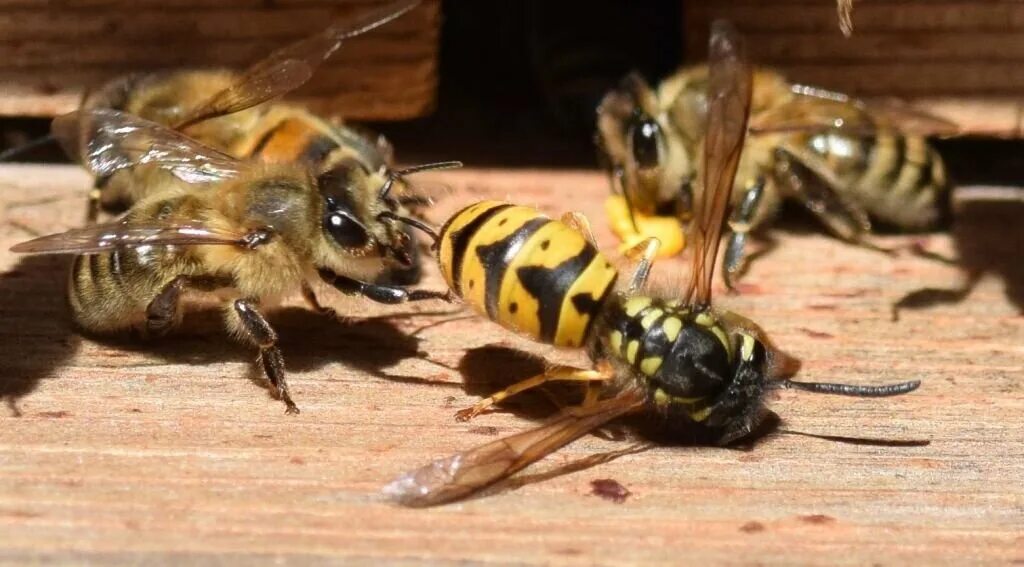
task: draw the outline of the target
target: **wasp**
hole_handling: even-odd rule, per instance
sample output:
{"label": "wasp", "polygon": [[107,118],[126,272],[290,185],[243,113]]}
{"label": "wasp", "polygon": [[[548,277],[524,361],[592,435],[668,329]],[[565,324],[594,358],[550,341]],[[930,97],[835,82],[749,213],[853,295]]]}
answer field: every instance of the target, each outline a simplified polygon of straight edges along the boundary
{"label": "wasp", "polygon": [[889,396],[907,393],[919,387],[918,380],[881,386],[797,382],[790,379],[798,364],[773,345],[763,330],[743,316],[713,307],[711,284],[721,233],[746,132],[753,83],[740,38],[727,22],[715,22],[710,39],[711,66],[708,82],[708,126],[704,149],[708,172],[694,208],[695,249],[690,279],[676,298],[654,297],[643,292],[659,244],[650,238],[632,251],[639,263],[623,289],[615,287],[618,273],[591,241],[585,218],[571,213],[557,222],[532,209],[499,202],[475,203],[452,217],[439,232],[438,261],[451,290],[480,313],[508,329],[547,344],[585,349],[593,362],[591,369],[557,366],[499,392],[456,414],[459,420],[470,419],[505,398],[552,381],[572,381],[588,385],[583,403],[543,426],[465,451],[401,476],[384,490],[406,506],[434,505],[462,498],[522,469],[611,420],[640,412],[661,416],[666,427],[702,428],[723,445],[747,436],[759,420],[766,390],[787,389],[854,396]]}
{"label": "wasp", "polygon": [[[767,69],[754,69],[750,135],[745,143],[731,199],[730,233],[722,275],[730,288],[746,267],[745,250],[750,232],[768,226],[784,200],[800,202],[830,233],[847,242],[878,249],[869,239],[875,221],[911,232],[939,227],[945,217],[950,184],[942,158],[928,140],[928,136],[956,134],[957,125],[897,102],[868,104],[840,93],[788,82],[782,75]],[[625,77],[620,88],[607,94],[598,108],[597,145],[608,170],[614,193],[605,204],[613,227],[627,248],[649,234],[666,242],[661,255],[677,255],[684,245],[679,229],[692,214],[692,186],[708,165],[699,160],[706,133],[708,65],[684,68],[653,88],[636,74]]]}
{"label": "wasp", "polygon": [[[342,186],[321,184],[322,178],[305,163],[269,163],[258,160],[240,160],[161,125],[114,110],[104,109],[66,115],[55,120],[54,129],[62,143],[80,153],[95,176],[108,176],[142,164],[167,173],[177,181],[138,199],[122,218],[112,223],[91,225],[21,243],[12,248],[14,252],[37,254],[75,254],[67,295],[74,322],[85,331],[106,334],[138,327],[148,336],[163,336],[181,321],[181,298],[188,294],[213,293],[223,300],[225,323],[232,334],[259,350],[258,362],[290,414],[299,412],[290,395],[276,333],[262,313],[296,290],[320,313],[334,314],[320,304],[309,282],[320,280],[343,292],[387,304],[446,298],[449,294],[371,283],[382,257],[400,253],[386,250],[396,240],[393,234],[379,232],[382,219],[431,230],[417,220],[403,217],[388,198],[394,184],[385,183],[377,200],[358,202]],[[75,147],[84,128],[85,147]]]}

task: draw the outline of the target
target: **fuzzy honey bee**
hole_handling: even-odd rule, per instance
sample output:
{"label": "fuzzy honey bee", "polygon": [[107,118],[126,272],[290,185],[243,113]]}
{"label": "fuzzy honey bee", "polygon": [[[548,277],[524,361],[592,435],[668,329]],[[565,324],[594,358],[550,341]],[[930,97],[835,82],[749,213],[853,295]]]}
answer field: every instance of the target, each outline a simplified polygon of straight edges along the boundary
{"label": "fuzzy honey bee", "polygon": [[259,350],[259,364],[290,414],[299,412],[289,391],[276,333],[262,314],[284,297],[299,290],[316,311],[334,313],[320,304],[309,282],[321,280],[342,292],[389,304],[443,298],[448,294],[371,283],[379,268],[379,259],[393,236],[375,233],[367,218],[387,217],[397,222],[422,226],[387,207],[387,195],[370,203],[350,201],[350,194],[319,185],[320,178],[304,163],[271,164],[256,160],[239,160],[153,122],[111,110],[94,110],[82,116],[70,115],[56,119],[54,131],[73,138],[61,141],[74,146],[84,126],[89,144],[78,150],[95,175],[106,176],[142,163],[173,174],[178,182],[139,199],[118,222],[94,225],[32,240],[15,246],[12,251],[37,254],[76,254],[67,291],[72,317],[79,327],[93,333],[110,333],[138,327],[151,336],[162,336],[180,321],[182,296],[211,291],[224,300],[224,315],[228,331]]}
{"label": "fuzzy honey bee", "polygon": [[[926,230],[938,226],[943,218],[950,186],[942,158],[928,141],[925,134],[946,135],[955,133],[957,127],[944,120],[895,103],[870,106],[842,94],[790,83],[781,75],[765,69],[754,70],[751,130],[743,151],[732,197],[731,229],[722,274],[730,287],[745,268],[745,250],[750,232],[767,227],[785,198],[804,205],[832,234],[848,242],[871,247],[872,219],[903,230]],[[707,166],[698,159],[705,139],[707,66],[683,68],[653,89],[638,75],[629,75],[618,89],[609,93],[599,106],[597,142],[611,178],[614,193],[606,205],[613,227],[627,247],[649,234],[674,244],[662,249],[663,256],[679,253],[683,242],[673,234],[691,213],[692,186]]]}
{"label": "fuzzy honey bee", "polygon": [[[388,4],[354,21],[342,22],[276,51],[242,72],[223,69],[190,69],[135,74],[115,79],[85,97],[78,116],[87,116],[90,110],[107,109],[119,110],[179,130],[195,140],[240,159],[256,158],[269,163],[306,162],[319,175],[319,186],[335,185],[332,191],[349,193],[347,199],[362,202],[376,199],[383,184],[405,184],[403,172],[394,167],[394,151],[386,139],[343,123],[318,116],[298,105],[270,101],[297,88],[310,79],[318,67],[347,41],[399,18],[420,4],[420,0],[402,0]],[[87,222],[96,222],[100,210],[123,211],[141,199],[179,181],[160,167],[141,165],[96,178],[87,209]],[[421,270],[414,233],[401,225],[395,243],[404,243],[400,257],[384,257],[383,278],[398,283],[416,283]],[[405,193],[398,191],[388,206],[408,217]],[[387,218],[372,222],[391,223]],[[84,157],[71,155],[80,162]]]}
{"label": "fuzzy honey bee", "polygon": [[451,289],[484,316],[506,328],[542,343],[587,349],[593,368],[555,367],[509,387],[456,414],[459,420],[470,419],[507,397],[551,381],[575,381],[586,385],[585,400],[546,425],[462,452],[401,476],[384,490],[403,504],[415,506],[434,505],[462,498],[524,468],[614,418],[643,411],[661,417],[666,427],[703,428],[722,445],[747,436],[759,419],[765,390],[785,388],[854,396],[888,396],[910,392],[920,384],[914,381],[882,386],[795,382],[789,379],[798,364],[773,346],[760,327],[738,314],[716,309],[711,304],[711,279],[726,211],[745,135],[752,83],[739,38],[729,25],[719,21],[712,27],[707,141],[704,150],[711,175],[694,209],[696,247],[689,284],[677,297],[661,298],[643,292],[659,243],[651,237],[630,251],[639,258],[637,267],[623,289],[616,287],[618,272],[593,244],[584,217],[570,213],[557,222],[530,208],[492,201],[474,204],[453,216],[441,229],[437,250],[442,272]]}

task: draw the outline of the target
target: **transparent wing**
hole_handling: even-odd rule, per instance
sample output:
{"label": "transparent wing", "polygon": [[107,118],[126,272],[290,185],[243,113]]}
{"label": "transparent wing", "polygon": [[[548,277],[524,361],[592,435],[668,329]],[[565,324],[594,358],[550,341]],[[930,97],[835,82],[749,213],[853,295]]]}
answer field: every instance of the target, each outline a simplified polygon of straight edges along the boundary
{"label": "transparent wing", "polygon": [[683,297],[701,307],[709,305],[711,298],[711,285],[722,229],[745,136],[750,108],[752,85],[751,68],[746,58],[742,40],[738,33],[729,23],[719,20],[712,24],[709,49],[708,124],[704,147],[704,173],[701,185],[702,189],[695,207],[696,214],[693,229],[696,245],[689,284]]}
{"label": "transparent wing", "polygon": [[848,37],[852,36],[853,30],[852,14],[853,4],[853,0],[837,0],[837,11],[840,29],[844,36]]}
{"label": "transparent wing", "polygon": [[232,178],[242,172],[243,162],[159,124],[125,113],[110,109],[96,109],[87,111],[77,111],[55,118],[51,127],[52,133],[68,154],[82,163],[96,176],[107,176],[124,169],[150,164],[169,171],[184,182],[197,184]]}
{"label": "transparent wing", "polygon": [[961,127],[954,122],[923,110],[897,99],[883,99],[866,102],[841,93],[804,85],[792,85],[792,90],[796,97],[758,114],[751,119],[750,130],[751,134],[798,132],[807,132],[811,133],[838,130],[853,136],[873,136],[881,128],[894,129],[906,134],[947,137],[962,133]]}
{"label": "transparent wing", "polygon": [[403,475],[384,488],[384,492],[402,505],[417,507],[437,505],[460,499],[515,473],[615,418],[640,409],[644,403],[638,393],[626,392],[616,397],[598,403],[589,409],[576,408],[547,424],[525,432],[513,435],[437,461]]}
{"label": "transparent wing", "polygon": [[45,236],[15,245],[10,250],[14,252],[29,254],[84,254],[104,252],[120,248],[131,248],[143,246],[192,245],[230,245],[243,246],[247,244],[246,234],[210,229],[198,221],[180,224],[156,223],[115,223],[92,226],[70,230],[62,233]]}
{"label": "transparent wing", "polygon": [[336,24],[317,34],[277,50],[245,71],[234,85],[216,94],[187,114],[174,128],[181,129],[208,119],[237,112],[263,103],[294,90],[309,80],[319,66],[339,48],[344,40],[360,35],[385,24],[403,15],[420,4],[422,0],[398,0],[351,22]]}

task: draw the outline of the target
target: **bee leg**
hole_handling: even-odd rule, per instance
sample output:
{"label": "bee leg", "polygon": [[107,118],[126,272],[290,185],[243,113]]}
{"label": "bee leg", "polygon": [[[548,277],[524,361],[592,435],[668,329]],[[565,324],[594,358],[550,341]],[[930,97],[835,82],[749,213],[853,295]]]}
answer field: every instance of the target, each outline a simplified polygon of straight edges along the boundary
{"label": "bee leg", "polygon": [[740,203],[733,212],[729,221],[729,225],[731,232],[727,242],[722,269],[723,278],[727,288],[731,291],[735,291],[734,282],[746,268],[745,249],[754,218],[759,211],[765,189],[766,181],[764,177],[759,177],[753,184],[745,189]]}
{"label": "bee leg", "polygon": [[456,412],[455,416],[457,421],[463,422],[472,419],[493,405],[511,396],[552,381],[580,381],[589,382],[609,380],[613,377],[613,373],[597,370],[589,370],[564,366],[554,366],[543,373],[518,382],[482,400],[470,407]]}
{"label": "bee leg", "polygon": [[449,302],[453,300],[453,294],[449,291],[442,292],[426,290],[409,290],[401,287],[364,282],[336,274],[328,270],[320,270],[319,275],[327,283],[344,293],[361,295],[375,302],[386,304],[398,304],[413,301],[440,299]]}
{"label": "bee leg", "polygon": [[165,285],[157,295],[147,306],[145,327],[146,335],[150,337],[160,337],[166,335],[174,325],[178,311],[181,291],[187,280],[187,276],[178,276]]}
{"label": "bee leg", "polygon": [[333,318],[337,317],[336,311],[332,308],[324,306],[320,303],[313,289],[307,282],[303,282],[302,289],[302,294],[304,299],[310,306],[313,310],[320,314]]}
{"label": "bee leg", "polygon": [[651,268],[660,248],[660,241],[656,238],[650,237],[644,239],[635,245],[624,251],[624,255],[630,259],[638,259],[637,266],[630,281],[628,288],[628,293],[634,293],[638,291],[645,285],[650,273]]}
{"label": "bee leg", "polygon": [[286,380],[283,358],[280,350],[277,346],[277,335],[263,315],[256,310],[254,300],[239,299],[234,301],[232,305],[234,313],[238,318],[241,330],[246,338],[260,349],[259,360],[267,377],[276,390],[280,398],[287,405],[286,414],[298,414],[299,410],[291,398]]}
{"label": "bee leg", "polygon": [[789,195],[795,198],[822,222],[829,231],[839,238],[851,243],[884,252],[892,252],[867,241],[866,236],[871,232],[871,222],[865,210],[843,196],[849,193],[842,182],[825,166],[818,164],[819,160],[796,149],[780,148],[775,151],[775,169],[776,177]]}

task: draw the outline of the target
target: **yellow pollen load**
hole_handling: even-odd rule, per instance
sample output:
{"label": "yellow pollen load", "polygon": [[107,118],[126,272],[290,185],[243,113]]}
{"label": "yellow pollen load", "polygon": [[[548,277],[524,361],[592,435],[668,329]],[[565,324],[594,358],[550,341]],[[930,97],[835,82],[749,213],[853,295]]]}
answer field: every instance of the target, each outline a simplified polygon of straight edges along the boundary
{"label": "yellow pollen load", "polygon": [[624,309],[627,316],[632,317],[636,316],[641,311],[652,303],[652,298],[648,297],[633,297],[626,301],[624,305]]}
{"label": "yellow pollen load", "polygon": [[639,341],[633,340],[628,343],[626,357],[627,355],[627,361],[631,364],[635,363],[636,357],[639,347]]}
{"label": "yellow pollen load", "polygon": [[682,320],[677,317],[667,317],[662,323],[661,327],[665,335],[668,342],[671,343],[675,341],[679,334],[683,326]]}
{"label": "yellow pollen load", "polygon": [[640,322],[641,326],[645,331],[650,329],[651,327],[664,313],[661,309],[655,308],[648,313],[644,315]]}
{"label": "yellow pollen load", "polygon": [[660,368],[663,361],[662,357],[648,357],[642,360],[640,367],[641,372],[647,376],[654,376]]}

